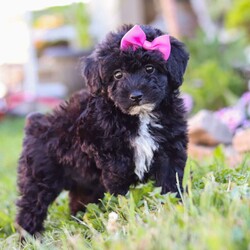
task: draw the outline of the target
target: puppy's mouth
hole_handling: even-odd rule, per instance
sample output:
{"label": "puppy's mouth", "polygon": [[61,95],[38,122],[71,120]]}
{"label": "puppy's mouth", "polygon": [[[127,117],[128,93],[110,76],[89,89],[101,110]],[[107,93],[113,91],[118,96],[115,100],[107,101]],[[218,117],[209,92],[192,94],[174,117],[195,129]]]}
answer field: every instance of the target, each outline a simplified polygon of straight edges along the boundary
{"label": "puppy's mouth", "polygon": [[149,103],[145,104],[133,106],[129,109],[129,114],[132,115],[147,114],[153,111],[155,107],[155,104],[154,104]]}

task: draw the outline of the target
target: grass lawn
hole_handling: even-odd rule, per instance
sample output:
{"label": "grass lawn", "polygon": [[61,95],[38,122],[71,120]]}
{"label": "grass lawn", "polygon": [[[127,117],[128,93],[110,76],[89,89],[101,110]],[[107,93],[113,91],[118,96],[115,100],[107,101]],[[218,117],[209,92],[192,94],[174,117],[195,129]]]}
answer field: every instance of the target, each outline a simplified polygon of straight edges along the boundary
{"label": "grass lawn", "polygon": [[[29,237],[23,249],[113,249],[117,250],[152,249],[159,250],[164,249],[193,249],[197,250],[208,249],[216,250],[245,249],[250,249],[250,169],[248,157],[237,168],[232,169],[227,166],[221,148],[217,148],[214,160],[208,163],[199,163],[189,160],[187,164],[184,181],[184,185],[189,187],[189,194],[182,194],[182,202],[175,198],[175,194],[160,195],[160,189],[154,189],[152,183],[134,188],[124,197],[120,196],[114,197],[108,194],[98,205],[92,204],[88,205],[86,214],[79,213],[75,219],[69,215],[67,193],[62,193],[51,207],[45,224],[46,230],[42,239],[42,243]],[[15,209],[15,201],[17,197],[16,184],[16,174],[17,160],[21,148],[23,119],[8,119],[0,122],[0,249],[21,249],[14,225]]]}

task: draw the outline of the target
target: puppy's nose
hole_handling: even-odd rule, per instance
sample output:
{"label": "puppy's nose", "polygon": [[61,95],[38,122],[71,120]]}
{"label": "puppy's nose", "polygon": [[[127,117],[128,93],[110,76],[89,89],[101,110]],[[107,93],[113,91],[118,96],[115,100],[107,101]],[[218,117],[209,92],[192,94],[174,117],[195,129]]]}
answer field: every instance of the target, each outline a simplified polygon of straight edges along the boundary
{"label": "puppy's nose", "polygon": [[141,91],[135,90],[137,91],[133,91],[130,95],[130,98],[133,102],[138,103],[142,100],[143,95]]}

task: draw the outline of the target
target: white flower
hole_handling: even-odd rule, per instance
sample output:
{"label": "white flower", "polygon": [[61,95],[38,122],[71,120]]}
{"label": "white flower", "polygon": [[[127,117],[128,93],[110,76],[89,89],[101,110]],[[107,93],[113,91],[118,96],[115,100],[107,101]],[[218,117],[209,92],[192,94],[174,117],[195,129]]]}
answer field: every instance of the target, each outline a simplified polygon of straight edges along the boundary
{"label": "white flower", "polygon": [[118,215],[117,213],[113,212],[111,212],[110,214],[109,212],[107,227],[106,227],[108,232],[113,233],[111,232],[116,232],[118,229],[118,225],[117,221],[119,216]]}

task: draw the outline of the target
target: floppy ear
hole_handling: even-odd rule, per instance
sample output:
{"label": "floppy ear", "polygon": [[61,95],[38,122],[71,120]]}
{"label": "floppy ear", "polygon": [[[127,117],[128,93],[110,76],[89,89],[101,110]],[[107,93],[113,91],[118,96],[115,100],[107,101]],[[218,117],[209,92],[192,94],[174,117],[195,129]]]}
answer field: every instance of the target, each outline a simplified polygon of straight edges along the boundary
{"label": "floppy ear", "polygon": [[94,58],[92,54],[91,56],[85,57],[81,59],[81,69],[82,75],[86,80],[86,82],[90,92],[95,95],[99,94],[101,90],[102,85],[99,68],[99,64]]}
{"label": "floppy ear", "polygon": [[184,44],[172,37],[170,37],[171,49],[170,57],[169,57],[167,61],[166,67],[168,74],[169,79],[170,77],[170,83],[173,88],[176,89],[181,86],[181,85],[183,81],[183,76],[185,72],[187,64],[189,57],[189,55],[185,48]]}

